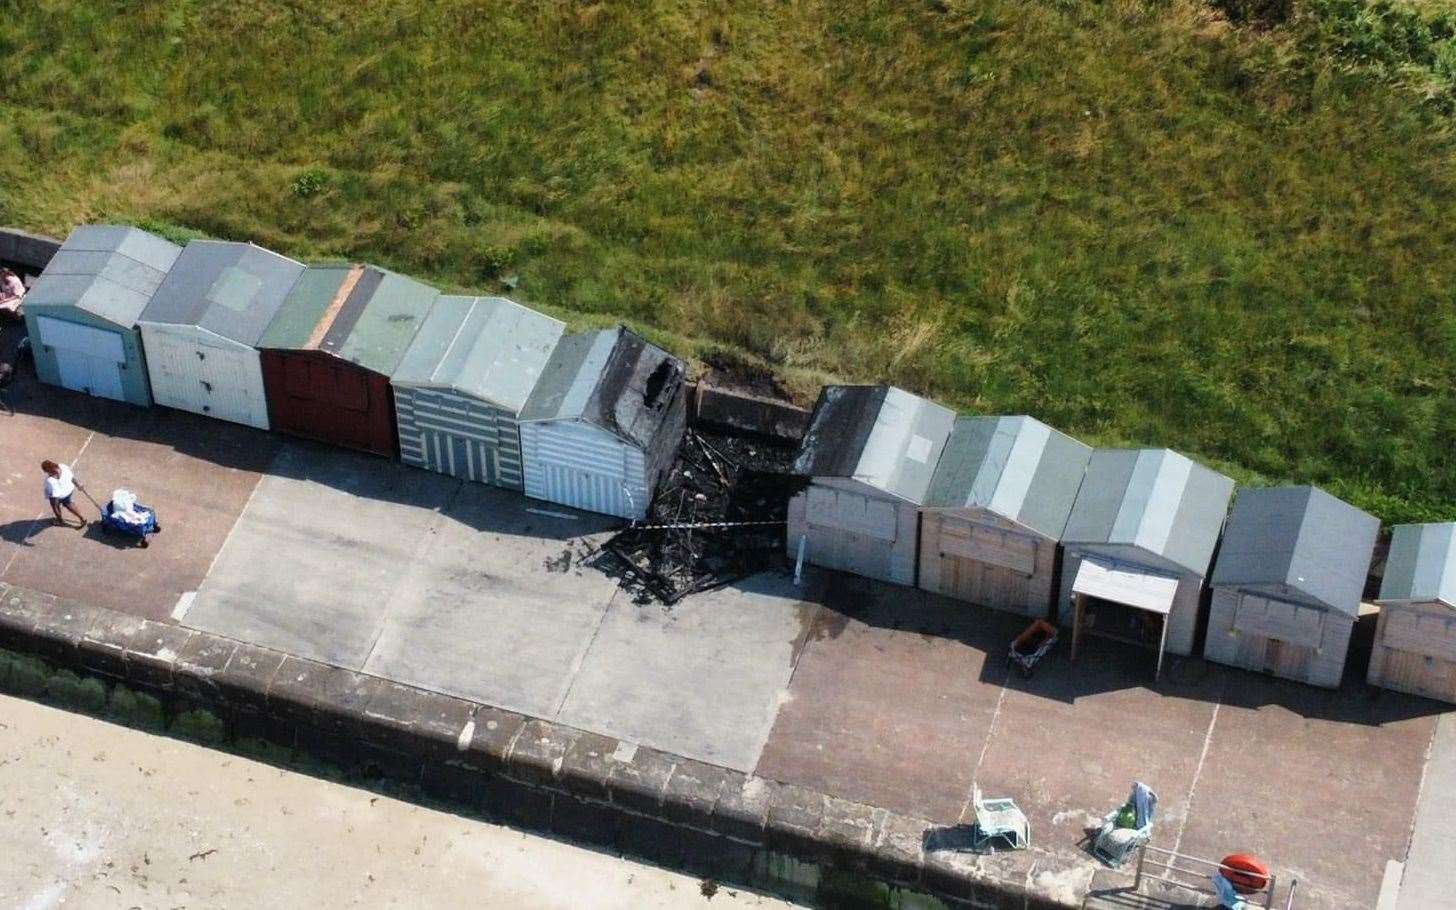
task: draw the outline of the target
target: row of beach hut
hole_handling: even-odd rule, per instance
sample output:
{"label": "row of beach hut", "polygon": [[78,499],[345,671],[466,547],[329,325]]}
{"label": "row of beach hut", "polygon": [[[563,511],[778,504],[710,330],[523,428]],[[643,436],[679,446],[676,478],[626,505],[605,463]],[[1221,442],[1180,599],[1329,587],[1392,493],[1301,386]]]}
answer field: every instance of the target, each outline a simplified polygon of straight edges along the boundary
{"label": "row of beach hut", "polygon": [[425,469],[524,492],[537,499],[628,518],[643,517],[655,482],[670,463],[686,422],[686,391],[684,363],[623,328],[567,335],[564,323],[504,298],[443,295],[430,286],[376,266],[352,263],[305,265],[252,244],[198,239],[180,247],[135,227],[99,225],[75,228],[24,300],[38,377],[55,385],[142,406],[161,405],[392,457]]}
{"label": "row of beach hut", "polygon": [[[1090,633],[1151,647],[1160,671],[1165,653],[1191,655],[1206,615],[1202,654],[1209,660],[1333,688],[1340,684],[1377,541],[1379,520],[1315,487],[1241,488],[1230,479],[1169,449],[1094,449],[1028,416],[963,416],[900,389],[886,386],[830,386],[820,394],[794,468],[811,482],[789,505],[789,555],[820,565],[1032,617],[1057,619],[1072,628],[1073,650]],[[1368,682],[1456,702],[1456,523],[1396,526],[1377,603],[1380,612]]]}
{"label": "row of beach hut", "polygon": [[[80,226],[67,239],[24,300],[38,375],[45,382],[146,407],[153,403],[392,457],[421,468],[523,492],[538,499],[631,519],[644,517],[655,486],[672,462],[687,420],[684,363],[625,329],[567,334],[563,323],[502,297],[453,296],[377,266],[353,263],[305,265],[251,244],[197,239],[181,247],[133,226]],[[812,563],[1072,626],[1073,650],[1086,633],[1129,639],[1163,653],[1192,654],[1206,610],[1203,655],[1213,660],[1326,686],[1339,685],[1378,531],[1377,519],[1313,487],[1234,490],[1235,482],[1169,449],[1095,450],[1027,416],[966,417],[892,386],[830,386],[821,393],[794,469],[811,481],[789,504],[788,550]],[[1370,682],[1456,702],[1456,524],[1397,526],[1387,557]]]}

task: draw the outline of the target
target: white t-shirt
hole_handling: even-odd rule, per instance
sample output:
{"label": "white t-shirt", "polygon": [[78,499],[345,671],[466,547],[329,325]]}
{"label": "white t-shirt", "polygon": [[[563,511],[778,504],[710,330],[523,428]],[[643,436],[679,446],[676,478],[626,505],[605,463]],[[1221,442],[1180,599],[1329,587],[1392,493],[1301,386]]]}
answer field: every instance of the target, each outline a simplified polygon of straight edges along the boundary
{"label": "white t-shirt", "polygon": [[64,499],[73,494],[75,487],[72,471],[68,465],[60,464],[57,477],[47,476],[44,482],[45,496],[50,500]]}

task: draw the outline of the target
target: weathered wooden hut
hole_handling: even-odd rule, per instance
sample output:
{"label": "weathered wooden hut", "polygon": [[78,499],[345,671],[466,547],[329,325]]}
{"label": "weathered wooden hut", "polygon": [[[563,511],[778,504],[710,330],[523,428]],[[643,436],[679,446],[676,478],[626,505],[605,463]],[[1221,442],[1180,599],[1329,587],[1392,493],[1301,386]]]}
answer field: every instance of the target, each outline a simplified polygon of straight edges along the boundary
{"label": "weathered wooden hut", "polygon": [[186,246],[138,319],[153,396],[155,403],[264,429],[269,429],[268,409],[257,343],[305,268],[302,264],[248,243],[196,240]]}
{"label": "weathered wooden hut", "polygon": [[397,414],[401,458],[404,463],[477,482],[524,490],[521,442],[518,417],[564,331],[564,323],[501,297],[443,296],[434,303],[391,380]]}
{"label": "weathered wooden hut", "polygon": [[128,226],[88,225],[75,228],[25,297],[25,316],[38,376],[44,382],[96,396],[147,406],[153,404],[137,321],[180,254],[182,248],[145,231]]}
{"label": "weathered wooden hut", "polygon": [[1379,529],[1378,519],[1310,485],[1276,488],[1241,488],[1234,502],[1210,580],[1211,608],[1203,655],[1210,660],[1330,688],[1338,687],[1343,674],[1350,637],[1359,613],[1361,598]]}
{"label": "weathered wooden hut", "polygon": [[788,509],[787,544],[791,556],[803,549],[806,562],[907,586],[916,584],[920,511],[955,419],[954,412],[893,386],[835,386],[822,389],[794,465],[794,473],[811,478],[808,487],[791,499]]}
{"label": "weathered wooden hut", "polygon": [[986,606],[1034,617],[1047,617],[1055,594],[1059,544],[1093,449],[1028,416],[958,417],[938,462],[922,508],[919,554],[919,587]]}
{"label": "weathered wooden hut", "polygon": [[271,428],[337,445],[393,457],[398,449],[395,408],[390,379],[439,294],[435,288],[371,265],[312,265],[303,272],[258,342]]}
{"label": "weathered wooden hut", "polygon": [[624,328],[569,335],[560,340],[519,416],[526,495],[572,507],[632,519],[644,518],[659,480],[672,465],[686,426],[686,382],[683,362]]}
{"label": "weathered wooden hut", "polygon": [[1073,656],[1083,635],[1092,634],[1141,644],[1157,652],[1156,672],[1160,672],[1164,653],[1192,654],[1203,586],[1225,519],[1234,481],[1168,449],[1094,450],[1063,536],[1064,560],[1058,609],[1067,610],[1073,626]]}
{"label": "weathered wooden hut", "polygon": [[1380,611],[1367,680],[1373,685],[1456,703],[1456,523],[1403,524],[1394,528],[1378,602]]}

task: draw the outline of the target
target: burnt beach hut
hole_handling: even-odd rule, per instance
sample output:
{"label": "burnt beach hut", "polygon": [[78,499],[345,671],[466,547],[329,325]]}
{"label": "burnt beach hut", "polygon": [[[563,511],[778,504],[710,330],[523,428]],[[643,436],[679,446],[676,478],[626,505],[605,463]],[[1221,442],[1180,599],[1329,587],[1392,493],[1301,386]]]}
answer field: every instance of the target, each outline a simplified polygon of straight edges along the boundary
{"label": "burnt beach hut", "polygon": [[392,376],[401,460],[410,465],[472,481],[521,490],[525,489],[518,417],[563,332],[564,323],[501,297],[442,296],[436,300]]}
{"label": "burnt beach hut", "polygon": [[977,604],[1034,617],[1047,617],[1054,599],[1059,544],[1093,449],[1028,416],[958,417],[938,462],[922,510],[919,554],[919,587]]}
{"label": "burnt beach hut", "polygon": [[264,429],[270,428],[266,395],[257,344],[305,268],[300,263],[248,243],[198,240],[188,243],[138,320],[154,401],[163,405]]}
{"label": "burnt beach hut", "polygon": [[1379,598],[1379,616],[1367,679],[1372,685],[1456,703],[1456,523],[1402,524],[1394,528]]}
{"label": "burnt beach hut", "polygon": [[1234,481],[1169,449],[1094,450],[1063,535],[1064,560],[1058,605],[1073,627],[1072,656],[1088,633],[1149,647],[1157,655],[1155,672],[1160,674],[1164,653],[1191,655],[1199,616],[1202,590],[1227,512]]}
{"label": "burnt beach hut", "polygon": [[101,397],[150,407],[152,400],[141,339],[135,325],[180,254],[181,248],[146,231],[127,226],[89,225],[76,228],[49,262],[24,299],[25,318],[39,378],[47,383]]}
{"label": "burnt beach hut", "polygon": [[821,392],[792,470],[810,479],[808,486],[789,501],[786,545],[792,557],[802,551],[807,563],[909,586],[915,585],[919,536],[919,514],[955,419],[955,412],[893,386],[826,386]]}
{"label": "burnt beach hut", "polygon": [[658,482],[672,464],[686,426],[686,393],[684,363],[623,327],[566,336],[558,344],[519,416],[527,495],[545,501],[634,520],[644,517]]}
{"label": "burnt beach hut", "polygon": [[1329,688],[1340,686],[1351,634],[1359,616],[1361,600],[1379,528],[1378,519],[1312,486],[1274,488],[1240,488],[1233,505],[1210,580],[1212,596],[1204,656],[1210,660]]}
{"label": "burnt beach hut", "polygon": [[303,272],[257,343],[271,428],[336,445],[392,457],[398,450],[394,400],[389,380],[439,294],[435,288],[368,264],[312,265]]}

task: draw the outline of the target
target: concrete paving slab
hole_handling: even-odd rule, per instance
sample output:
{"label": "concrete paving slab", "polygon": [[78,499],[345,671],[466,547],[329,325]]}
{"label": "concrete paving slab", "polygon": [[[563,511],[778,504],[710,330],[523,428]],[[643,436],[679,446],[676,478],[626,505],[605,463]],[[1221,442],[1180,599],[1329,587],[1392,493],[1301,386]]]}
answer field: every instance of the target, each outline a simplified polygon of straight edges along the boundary
{"label": "concrete paving slab", "polygon": [[1231,674],[1180,843],[1183,852],[1215,859],[1234,852],[1251,852],[1299,879],[1299,908],[1374,907],[1387,861],[1404,859],[1410,836],[1415,802],[1438,708],[1434,702],[1352,684],[1333,692],[1254,674]]}
{"label": "concrete paving slab", "polygon": [[756,771],[760,776],[820,789],[843,798],[888,808],[947,824],[956,824],[970,791],[972,777],[998,709],[1004,668],[999,657],[1025,620],[992,611],[967,608],[921,592],[824,573],[823,611],[814,627]]}
{"label": "concrete paving slab", "polygon": [[574,558],[618,521],[561,508],[536,508],[518,494],[477,484],[464,484],[399,579],[385,605],[378,641],[362,667],[367,672],[540,717],[554,718],[616,590],[615,582],[595,570],[581,566]]}
{"label": "concrete paving slab", "polygon": [[1456,910],[1456,890],[1450,887],[1452,870],[1456,865],[1456,713],[1446,713],[1439,719],[1421,789],[1409,853],[1405,863],[1395,904],[1396,910]]}
{"label": "concrete paving slab", "polygon": [[790,577],[767,572],[720,590],[688,597],[668,610],[656,604],[638,606],[625,597],[615,598],[557,717],[562,722],[695,759],[747,772],[755,766],[794,670],[794,665],[818,607],[802,600]]}
{"label": "concrete paving slab", "polygon": [[279,454],[220,554],[184,620],[189,626],[356,670],[362,667],[379,635],[392,595],[412,564],[428,550],[442,512],[459,488],[459,481],[424,471],[406,470],[388,460],[301,443],[289,443]]}
{"label": "concrete paving slab", "polygon": [[[163,408],[144,409],[42,385],[26,377],[17,382],[15,416],[0,415],[0,460],[5,466],[0,483],[0,579],[152,619],[166,619],[182,594],[196,589],[279,444],[270,434]],[[97,522],[84,532],[55,526],[41,492],[40,461],[47,458],[71,464],[91,495],[104,503],[116,487],[126,487],[159,512],[164,530],[145,551],[136,547],[134,539],[107,534]],[[72,502],[94,522],[97,508],[78,490]]]}

